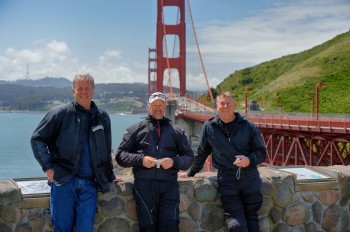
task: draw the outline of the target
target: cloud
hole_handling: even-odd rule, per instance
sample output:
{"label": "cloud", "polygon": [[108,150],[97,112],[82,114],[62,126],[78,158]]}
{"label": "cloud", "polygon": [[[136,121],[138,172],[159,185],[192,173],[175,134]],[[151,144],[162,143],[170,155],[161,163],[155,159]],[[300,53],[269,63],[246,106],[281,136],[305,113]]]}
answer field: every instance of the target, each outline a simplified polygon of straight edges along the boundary
{"label": "cloud", "polygon": [[120,58],[121,56],[121,51],[115,50],[106,50],[104,53],[105,57],[112,58]]}
{"label": "cloud", "polygon": [[54,53],[59,54],[63,54],[70,53],[70,50],[67,44],[63,41],[57,42],[59,41],[54,40],[50,42],[46,45],[46,46],[48,50],[53,52]]}
{"label": "cloud", "polygon": [[195,76],[191,74],[187,74],[187,84],[186,82],[187,89],[198,91],[206,91],[208,90],[208,86],[211,87],[217,86],[222,80],[216,77],[212,77],[208,78],[208,85],[207,85],[205,78],[204,73],[198,74],[200,75]]}
{"label": "cloud", "polygon": [[63,77],[72,80],[76,73],[90,73],[94,76],[96,83],[113,83],[142,82],[146,83],[147,79],[147,64],[131,63],[133,64],[121,63],[117,59],[121,59],[121,51],[113,49],[106,50],[90,65],[82,63],[79,58],[72,56],[70,47],[67,42],[54,40],[47,42],[43,40],[37,40],[33,42],[33,47],[29,49],[17,50],[13,48],[8,48],[2,56],[0,53],[0,80],[10,80],[25,79],[28,71],[29,78],[34,79],[42,78],[46,76],[53,77]]}
{"label": "cloud", "polygon": [[6,48],[5,54],[9,62],[16,63],[23,61],[24,61],[27,63],[35,62],[39,62],[42,61],[42,57],[41,53],[36,51],[32,51],[28,49],[21,50],[17,50],[13,48],[8,48],[7,50]]}
{"label": "cloud", "polygon": [[[316,0],[304,1],[285,1],[270,8],[262,11],[253,16],[236,21],[213,21],[202,24],[197,28],[197,32],[203,57],[208,64],[208,74],[218,76],[222,79],[228,74],[243,68],[286,55],[300,52],[320,44],[336,36],[349,30],[350,20],[350,6],[349,1],[336,1]],[[188,53],[197,53],[197,48],[193,44],[188,46]],[[217,64],[223,68],[219,69],[212,64]]]}
{"label": "cloud", "polygon": [[27,76],[34,79],[42,78],[46,76],[64,76],[62,70],[66,70],[69,72],[70,68],[74,67],[76,63],[70,55],[70,49],[66,42],[53,40],[45,43],[46,42],[42,40],[33,41],[33,47],[21,50],[18,50],[14,48],[8,48],[3,55],[0,55],[0,59],[4,62],[0,66],[0,79],[5,80],[14,80],[27,78]]}
{"label": "cloud", "polygon": [[103,55],[102,55],[98,58],[100,63],[104,63],[109,60],[116,58],[121,58],[121,51],[115,50],[108,50],[104,51]]}
{"label": "cloud", "polygon": [[67,59],[67,55],[71,54],[70,53],[70,50],[66,42],[53,40],[53,41],[50,42],[46,44],[46,52],[44,49],[43,53],[48,55],[49,59],[55,62],[55,60],[57,60],[62,61]]}
{"label": "cloud", "polygon": [[[350,20],[350,4],[348,0],[293,0],[291,1],[276,1],[272,7],[251,13],[247,17],[236,20],[219,20],[203,21],[196,25],[196,31],[208,80],[211,87],[215,87],[226,77],[237,70],[251,66],[286,55],[300,52],[313,47],[349,30]],[[122,47],[116,48],[110,47],[94,53],[89,60],[78,56],[76,52],[79,48],[72,46],[69,41],[54,39],[49,41],[37,38],[30,47],[23,49],[8,47],[0,56],[0,80],[13,80],[25,78],[28,69],[30,78],[35,79],[47,76],[54,77],[65,77],[71,80],[76,73],[91,73],[95,78],[97,83],[147,82],[148,66],[145,52],[139,54],[133,53],[133,49]],[[187,88],[199,90],[207,89],[204,77],[204,71],[201,66],[193,36],[191,25],[187,22],[187,49],[186,62]],[[175,77],[172,81],[173,87],[178,87],[178,81]]]}

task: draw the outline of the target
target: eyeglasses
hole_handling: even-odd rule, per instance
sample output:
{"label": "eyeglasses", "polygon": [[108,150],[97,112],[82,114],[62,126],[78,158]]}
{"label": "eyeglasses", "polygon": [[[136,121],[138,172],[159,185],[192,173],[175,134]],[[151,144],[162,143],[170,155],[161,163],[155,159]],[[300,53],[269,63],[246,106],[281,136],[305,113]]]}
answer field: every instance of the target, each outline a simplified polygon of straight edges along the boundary
{"label": "eyeglasses", "polygon": [[163,100],[164,102],[166,101],[166,97],[163,93],[157,92],[152,94],[151,94],[149,98],[149,103],[150,103],[157,99]]}

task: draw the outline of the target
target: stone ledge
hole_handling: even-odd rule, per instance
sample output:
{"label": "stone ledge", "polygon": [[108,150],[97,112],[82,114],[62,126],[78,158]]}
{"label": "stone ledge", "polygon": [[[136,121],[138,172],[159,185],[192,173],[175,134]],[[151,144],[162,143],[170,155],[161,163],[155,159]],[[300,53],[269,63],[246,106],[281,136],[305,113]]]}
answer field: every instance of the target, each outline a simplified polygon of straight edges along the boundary
{"label": "stone ledge", "polygon": [[[325,231],[350,231],[349,199],[350,193],[350,166],[331,166],[324,169],[339,172],[339,181],[336,189],[312,189],[302,192],[296,192],[294,178],[292,174],[274,170],[264,167],[258,168],[263,182],[262,190],[264,197],[263,205],[259,212],[259,220],[262,232],[275,231],[306,231],[310,232]],[[180,231],[225,231],[225,222],[217,189],[216,173],[202,173],[197,177],[188,178],[179,180],[180,188]],[[133,180],[130,176],[125,178],[125,182],[111,183],[111,192],[103,195],[99,195],[94,230],[101,232],[114,230],[118,227],[118,231],[138,231],[138,225],[136,208],[132,193]],[[2,181],[0,185],[0,231],[53,231],[51,223],[48,197],[41,202],[37,202],[39,208],[20,208],[18,189],[10,183]]]}

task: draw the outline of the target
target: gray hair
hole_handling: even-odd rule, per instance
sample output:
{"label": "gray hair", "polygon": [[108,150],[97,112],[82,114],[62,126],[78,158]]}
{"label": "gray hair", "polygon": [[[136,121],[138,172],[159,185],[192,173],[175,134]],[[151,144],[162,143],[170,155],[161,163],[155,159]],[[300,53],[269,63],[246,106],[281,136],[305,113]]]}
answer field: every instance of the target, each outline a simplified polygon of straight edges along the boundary
{"label": "gray hair", "polygon": [[95,88],[94,79],[89,73],[85,73],[87,74],[79,74],[75,75],[73,82],[73,84],[72,88],[75,89],[76,85],[76,82],[79,80],[89,80],[91,84],[92,87]]}
{"label": "gray hair", "polygon": [[234,95],[230,94],[232,93],[228,91],[224,91],[220,92],[218,95],[217,93],[216,102],[220,101],[219,100],[219,97],[232,97],[232,98],[235,102],[235,98]]}

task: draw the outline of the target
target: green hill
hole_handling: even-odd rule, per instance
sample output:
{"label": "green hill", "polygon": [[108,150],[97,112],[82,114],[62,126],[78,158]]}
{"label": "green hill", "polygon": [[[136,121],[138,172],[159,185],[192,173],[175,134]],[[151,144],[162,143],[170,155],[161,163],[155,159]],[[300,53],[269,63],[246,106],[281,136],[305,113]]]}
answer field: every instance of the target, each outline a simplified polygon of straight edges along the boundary
{"label": "green hill", "polygon": [[255,100],[267,111],[272,112],[278,112],[280,104],[279,97],[282,99],[284,112],[311,112],[311,99],[310,94],[315,96],[316,89],[316,85],[319,81],[327,85],[319,89],[319,113],[350,113],[350,94],[348,93],[350,89],[350,32],[346,32],[322,44],[305,51],[295,54],[284,56],[280,58],[265,62],[258,65],[240,70],[230,75],[214,89],[214,93],[225,90],[231,91],[236,97],[239,103],[238,109],[244,109],[245,94],[245,90],[249,88],[254,90],[248,93],[248,101]]}

